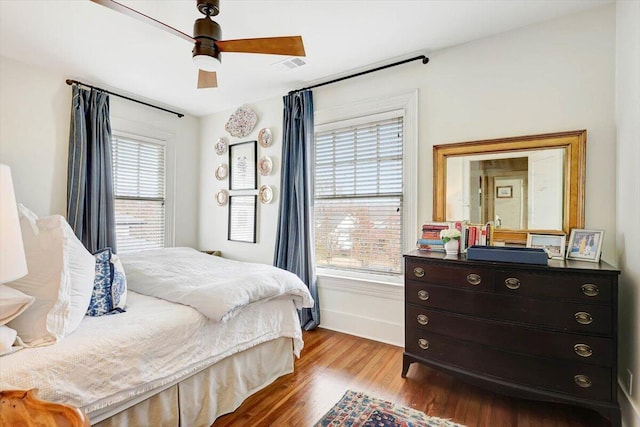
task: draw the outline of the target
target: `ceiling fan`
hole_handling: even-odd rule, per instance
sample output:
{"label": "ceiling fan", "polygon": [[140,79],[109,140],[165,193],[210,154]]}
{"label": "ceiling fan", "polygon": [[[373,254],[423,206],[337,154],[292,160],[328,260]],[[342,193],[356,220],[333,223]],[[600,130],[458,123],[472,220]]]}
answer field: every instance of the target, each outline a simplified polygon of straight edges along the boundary
{"label": "ceiling fan", "polygon": [[295,56],[306,56],[301,36],[293,36],[226,40],[221,40],[221,26],[210,18],[219,14],[219,0],[196,0],[198,10],[206,17],[196,19],[194,26],[193,37],[151,17],[113,0],[90,0],[96,3],[164,30],[195,44],[192,51],[194,63],[199,68],[198,83],[198,88],[217,88],[217,78],[215,70],[221,65],[221,52],[253,53]]}

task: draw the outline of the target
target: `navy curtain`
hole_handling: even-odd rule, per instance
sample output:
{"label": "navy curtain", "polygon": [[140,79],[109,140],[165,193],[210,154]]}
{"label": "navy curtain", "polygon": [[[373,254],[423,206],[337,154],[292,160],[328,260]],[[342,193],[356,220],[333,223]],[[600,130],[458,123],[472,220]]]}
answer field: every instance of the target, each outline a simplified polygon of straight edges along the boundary
{"label": "navy curtain", "polygon": [[76,235],[89,251],[93,253],[106,247],[110,247],[116,252],[113,181],[112,168],[111,130],[109,114],[109,96],[101,91],[83,89],[74,84],[72,88],[72,97],[68,168],[67,197],[67,218]]}
{"label": "navy curtain", "polygon": [[303,309],[300,313],[301,324],[304,330],[311,330],[320,324],[320,312],[315,271],[315,260],[312,216],[313,196],[311,181],[313,173],[313,151],[314,135],[313,104],[312,91],[295,92],[283,97],[284,107],[281,188],[278,229],[277,229],[274,265],[294,273],[308,286],[315,303],[312,309]]}

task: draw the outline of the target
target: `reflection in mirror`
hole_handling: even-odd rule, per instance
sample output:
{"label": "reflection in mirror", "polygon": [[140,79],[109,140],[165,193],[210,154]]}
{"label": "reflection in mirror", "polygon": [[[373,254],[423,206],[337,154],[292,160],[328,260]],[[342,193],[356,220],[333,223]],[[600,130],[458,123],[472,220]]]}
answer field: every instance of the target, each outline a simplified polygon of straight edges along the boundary
{"label": "reflection in mirror", "polygon": [[564,158],[564,149],[550,149],[518,152],[451,157],[447,158],[446,205],[446,221],[452,221],[461,219],[478,224],[494,222],[495,227],[512,230],[535,229],[561,230],[563,222]]}
{"label": "reflection in mirror", "polygon": [[498,242],[526,244],[527,232],[551,234],[569,234],[572,228],[584,228],[584,186],[586,166],[586,130],[573,131],[439,145],[433,146],[434,178],[433,221],[467,220],[479,224],[495,222],[494,240]]}

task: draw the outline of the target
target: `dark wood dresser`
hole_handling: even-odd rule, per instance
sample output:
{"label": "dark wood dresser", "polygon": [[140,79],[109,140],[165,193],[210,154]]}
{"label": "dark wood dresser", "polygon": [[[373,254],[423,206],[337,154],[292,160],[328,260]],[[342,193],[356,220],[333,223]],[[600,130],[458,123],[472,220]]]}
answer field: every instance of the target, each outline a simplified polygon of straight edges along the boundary
{"label": "dark wood dresser", "polygon": [[549,266],[530,265],[466,260],[464,255],[451,257],[444,254],[415,251],[405,255],[405,345],[402,374],[404,378],[412,362],[420,362],[490,390],[518,397],[577,405],[593,409],[609,420],[614,427],[620,426],[620,410],[617,400],[617,280],[619,271],[604,262],[594,263],[564,260],[549,260]]}

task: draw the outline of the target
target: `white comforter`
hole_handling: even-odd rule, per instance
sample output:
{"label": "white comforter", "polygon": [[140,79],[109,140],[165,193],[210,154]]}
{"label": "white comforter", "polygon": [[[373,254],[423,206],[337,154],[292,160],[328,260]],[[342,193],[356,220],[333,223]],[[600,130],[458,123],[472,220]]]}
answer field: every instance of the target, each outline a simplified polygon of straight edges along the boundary
{"label": "white comforter", "polygon": [[193,307],[208,318],[216,322],[224,322],[235,315],[239,310],[253,303],[286,295],[290,296],[297,308],[312,307],[314,302],[306,286],[295,274],[269,265],[239,262],[205,254],[191,248],[167,248],[120,255],[127,278],[128,288],[136,292]]}
{"label": "white comforter", "polygon": [[279,298],[253,305],[225,323],[213,323],[193,308],[130,292],[127,299],[127,312],[118,314],[96,317],[85,317],[77,330],[54,345],[20,350],[0,357],[0,390],[39,388],[39,398],[82,407],[91,417],[101,411],[175,383],[231,355],[279,337],[292,337],[294,346],[293,351],[298,357],[303,346],[301,329],[297,313],[289,299]]}

